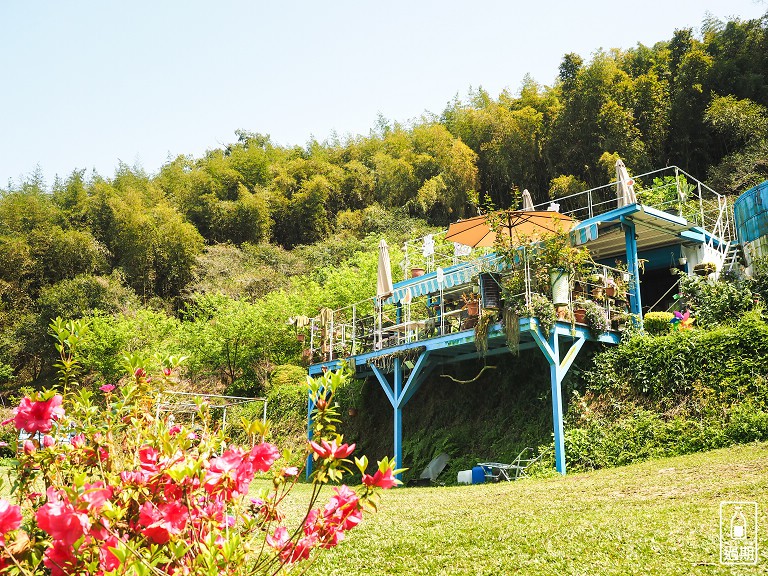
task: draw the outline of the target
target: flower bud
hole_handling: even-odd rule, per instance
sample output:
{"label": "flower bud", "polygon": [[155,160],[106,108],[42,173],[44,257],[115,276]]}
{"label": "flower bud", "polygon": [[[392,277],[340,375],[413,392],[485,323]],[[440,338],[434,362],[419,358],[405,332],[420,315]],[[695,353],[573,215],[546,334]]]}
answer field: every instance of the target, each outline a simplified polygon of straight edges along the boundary
{"label": "flower bud", "polygon": [[43,438],[43,445],[45,448],[49,448],[55,444],[55,441],[53,437],[49,435],[45,435]]}

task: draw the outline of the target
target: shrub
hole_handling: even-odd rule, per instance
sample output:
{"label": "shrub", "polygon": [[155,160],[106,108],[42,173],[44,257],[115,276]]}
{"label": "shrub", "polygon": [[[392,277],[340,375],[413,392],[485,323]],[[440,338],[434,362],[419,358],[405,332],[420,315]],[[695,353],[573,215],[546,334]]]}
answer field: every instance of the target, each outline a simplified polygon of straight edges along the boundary
{"label": "shrub", "polygon": [[[17,463],[17,477],[13,489],[18,505],[0,499],[0,535],[4,550],[0,570],[13,575],[122,574],[220,574],[245,575],[283,573],[283,568],[310,560],[322,548],[332,548],[361,521],[363,512],[376,509],[377,490],[398,484],[388,457],[381,461],[374,475],[366,474],[367,458],[355,459],[363,484],[357,491],[338,485],[325,505],[317,506],[323,485],[341,481],[349,469],[354,445],[345,444],[335,428],[338,416],[332,396],[347,375],[331,372],[311,383],[309,394],[314,403],[312,441],[303,456],[314,458],[313,487],[305,515],[289,530],[280,505],[301,474],[301,468],[282,462],[279,449],[265,440],[269,428],[258,420],[242,422],[247,439],[245,446],[228,445],[228,438],[213,426],[205,402],[196,402],[196,428],[166,422],[153,416],[153,394],[174,382],[175,359],[169,358],[160,373],[150,378],[143,367],[128,363],[129,378],[118,387],[104,384],[97,395],[77,385],[77,345],[82,323],[58,321],[52,328],[58,340],[60,393],[51,390],[23,398],[12,420],[16,429],[43,436],[40,442],[25,440]],[[250,484],[257,472],[270,473],[272,483],[255,498],[248,498]],[[54,428],[67,431],[67,436],[51,433]],[[36,491],[40,485],[47,487],[45,495]]]}
{"label": "shrub", "polygon": [[689,307],[696,317],[697,326],[704,328],[710,328],[722,323],[732,323],[736,321],[746,312],[752,309],[753,305],[752,291],[748,282],[741,281],[734,278],[722,277],[717,281],[713,281],[700,277],[682,275],[680,281],[680,287],[681,299],[685,307]]}
{"label": "shrub", "polygon": [[656,336],[668,334],[672,330],[672,325],[671,321],[674,317],[674,313],[661,311],[659,312],[649,312],[644,315],[643,320],[643,325],[647,333],[650,335]]}

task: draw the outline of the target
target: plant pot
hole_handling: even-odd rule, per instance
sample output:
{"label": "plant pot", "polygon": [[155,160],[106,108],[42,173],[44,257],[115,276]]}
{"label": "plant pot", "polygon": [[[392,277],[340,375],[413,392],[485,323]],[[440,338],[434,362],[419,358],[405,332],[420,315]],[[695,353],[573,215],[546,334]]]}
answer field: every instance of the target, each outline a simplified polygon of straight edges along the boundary
{"label": "plant pot", "polygon": [[574,321],[579,324],[586,324],[586,309],[582,308],[575,308],[573,312],[574,316]]}
{"label": "plant pot", "polygon": [[465,304],[465,308],[469,317],[474,317],[478,316],[479,312],[479,301],[470,301]]}
{"label": "plant pot", "polygon": [[679,258],[678,257],[678,262],[679,266],[685,266],[687,263],[687,258],[683,257]]}
{"label": "plant pot", "polygon": [[425,268],[415,267],[411,269],[411,278],[414,278],[422,276],[425,274]]}
{"label": "plant pot", "polygon": [[306,335],[302,333],[300,333],[296,335],[296,337],[298,342],[304,342],[306,338]]}
{"label": "plant pot", "polygon": [[614,298],[616,296],[617,290],[615,286],[609,286],[605,288],[605,292],[606,296],[610,298]]}
{"label": "plant pot", "polygon": [[552,293],[552,300],[555,305],[560,305],[567,304],[568,300],[570,280],[569,276],[566,271],[559,269],[551,269],[549,273],[550,275],[550,282]]}

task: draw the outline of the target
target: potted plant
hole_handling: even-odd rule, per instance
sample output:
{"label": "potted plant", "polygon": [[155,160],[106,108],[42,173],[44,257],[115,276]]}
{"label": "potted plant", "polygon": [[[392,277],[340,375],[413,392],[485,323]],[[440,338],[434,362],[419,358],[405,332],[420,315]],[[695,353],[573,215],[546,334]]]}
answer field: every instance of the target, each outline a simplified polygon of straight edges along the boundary
{"label": "potted plant", "polygon": [[551,301],[545,295],[534,293],[531,296],[528,314],[532,317],[536,318],[542,331],[547,338],[554,325],[557,319],[555,309]]}
{"label": "potted plant", "polygon": [[596,303],[591,301],[588,301],[584,303],[586,323],[592,335],[596,337],[605,332],[608,328],[608,319],[604,309]]}
{"label": "potted plant", "polygon": [[422,267],[412,267],[411,270],[411,278],[414,278],[422,276],[425,274],[425,269]]}
{"label": "potted plant", "polygon": [[616,281],[612,275],[609,275],[605,280],[605,295],[609,298],[615,298],[618,293],[618,289]]}
{"label": "potted plant", "polygon": [[693,270],[696,275],[707,276],[712,273],[716,273],[716,263],[709,261],[698,264],[694,266]]}
{"label": "potted plant", "polygon": [[586,324],[586,312],[587,314],[586,303],[588,301],[578,301],[574,303],[574,308],[573,312],[574,322],[582,325]]}
{"label": "potted plant", "polygon": [[478,316],[479,312],[479,295],[475,293],[471,292],[464,292],[462,295],[462,300],[464,304],[463,308],[467,311],[468,316],[473,317]]}

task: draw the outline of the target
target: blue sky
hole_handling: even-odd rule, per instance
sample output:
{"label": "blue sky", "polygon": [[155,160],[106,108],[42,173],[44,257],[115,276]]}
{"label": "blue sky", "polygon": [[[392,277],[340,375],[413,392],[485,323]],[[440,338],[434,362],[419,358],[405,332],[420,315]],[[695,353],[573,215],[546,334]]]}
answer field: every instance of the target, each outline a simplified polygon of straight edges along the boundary
{"label": "blue sky", "polygon": [[526,73],[542,84],[552,84],[563,54],[574,51],[587,58],[599,48],[625,48],[669,39],[676,28],[699,27],[707,11],[718,17],[758,18],[768,10],[767,0],[706,0],[611,2],[602,0],[521,2],[503,1],[296,1],[270,2],[223,0],[217,2],[189,0],[110,2],[102,0],[3,1],[0,5],[0,68],[3,84],[0,94],[0,188],[40,166],[49,185],[55,174],[64,175],[79,167],[111,177],[119,160],[155,173],[168,158],[181,154],[198,155],[234,140],[236,128],[270,134],[278,144],[306,144],[312,136],[322,141],[333,134],[367,134],[380,115],[402,123],[428,112],[440,113],[454,95],[465,96],[469,88],[481,86],[495,96],[504,88],[517,91]]}

